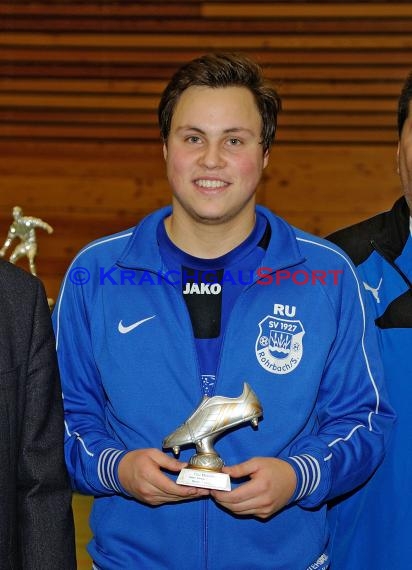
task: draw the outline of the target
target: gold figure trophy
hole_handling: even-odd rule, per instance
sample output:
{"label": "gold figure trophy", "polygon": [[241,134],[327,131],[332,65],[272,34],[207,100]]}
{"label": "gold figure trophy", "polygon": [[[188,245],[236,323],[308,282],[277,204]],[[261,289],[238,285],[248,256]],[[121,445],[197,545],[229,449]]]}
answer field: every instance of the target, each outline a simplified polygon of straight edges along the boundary
{"label": "gold figure trophy", "polygon": [[[35,260],[38,248],[36,234],[36,229],[43,229],[49,234],[53,233],[53,229],[50,225],[39,218],[30,216],[24,216],[21,207],[15,206],[12,212],[14,220],[9,228],[6,240],[0,250],[0,257],[4,257],[7,250],[15,239],[20,239],[19,243],[15,246],[8,260],[14,264],[21,258],[25,256],[28,258],[29,268],[31,273],[36,276],[37,274]],[[49,305],[52,306],[53,300],[49,299]]]}

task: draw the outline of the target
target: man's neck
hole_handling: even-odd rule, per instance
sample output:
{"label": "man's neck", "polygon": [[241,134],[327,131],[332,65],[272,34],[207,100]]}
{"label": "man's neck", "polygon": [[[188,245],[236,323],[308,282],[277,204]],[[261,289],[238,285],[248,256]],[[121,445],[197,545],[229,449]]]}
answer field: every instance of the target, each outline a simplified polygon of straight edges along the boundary
{"label": "man's neck", "polygon": [[165,229],[170,240],[181,250],[195,257],[203,259],[212,259],[220,257],[232,250],[242,243],[252,233],[255,223],[255,213],[247,219],[238,219],[216,224],[197,222],[192,220],[188,221],[184,219],[177,218],[173,214],[165,219]]}

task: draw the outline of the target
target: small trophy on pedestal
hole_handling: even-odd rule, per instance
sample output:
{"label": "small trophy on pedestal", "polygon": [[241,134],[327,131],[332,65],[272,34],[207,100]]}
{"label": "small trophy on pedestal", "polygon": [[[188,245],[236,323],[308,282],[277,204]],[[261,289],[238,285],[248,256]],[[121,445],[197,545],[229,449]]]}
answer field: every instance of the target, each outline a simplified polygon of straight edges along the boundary
{"label": "small trophy on pedestal", "polygon": [[222,473],[223,461],[212,445],[216,437],[229,429],[246,422],[250,421],[253,426],[257,427],[259,419],[263,413],[262,407],[256,395],[249,385],[245,381],[242,394],[238,397],[234,398],[219,396],[209,397],[205,396],[197,408],[189,418],[163,441],[163,448],[172,448],[174,453],[178,455],[180,447],[192,444],[196,446],[197,453],[191,457],[188,467],[182,469],[177,480],[178,484],[214,489],[230,491],[231,487],[229,475]]}
{"label": "small trophy on pedestal", "polygon": [[[14,264],[21,258],[26,256],[28,260],[30,272],[36,276],[37,274],[35,260],[38,248],[36,234],[36,229],[43,229],[49,234],[53,233],[53,229],[50,225],[39,218],[31,216],[24,216],[21,207],[15,206],[12,211],[13,217],[13,221],[10,225],[6,239],[0,250],[0,257],[4,257],[7,250],[15,239],[20,240],[14,248],[8,260]],[[50,308],[53,304],[53,299],[48,299]]]}

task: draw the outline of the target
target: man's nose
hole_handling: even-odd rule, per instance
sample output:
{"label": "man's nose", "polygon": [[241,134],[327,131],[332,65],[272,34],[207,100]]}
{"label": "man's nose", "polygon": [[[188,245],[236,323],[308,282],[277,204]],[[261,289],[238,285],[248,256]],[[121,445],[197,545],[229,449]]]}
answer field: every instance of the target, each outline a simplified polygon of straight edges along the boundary
{"label": "man's nose", "polygon": [[201,163],[209,169],[213,169],[222,167],[225,161],[223,155],[222,150],[219,144],[208,144],[205,148],[202,154],[201,159]]}

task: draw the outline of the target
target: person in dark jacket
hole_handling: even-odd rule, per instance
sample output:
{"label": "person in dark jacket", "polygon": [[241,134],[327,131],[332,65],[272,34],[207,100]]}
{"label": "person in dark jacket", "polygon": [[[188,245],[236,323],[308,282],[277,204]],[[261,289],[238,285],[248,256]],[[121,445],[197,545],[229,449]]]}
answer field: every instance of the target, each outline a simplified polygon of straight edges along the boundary
{"label": "person in dark jacket", "polygon": [[54,339],[49,309],[43,286],[36,277],[4,260],[0,260],[0,504],[0,570],[74,570],[76,566],[73,517],[71,507],[71,492],[63,455],[64,426],[60,382],[55,353]]}
{"label": "person in dark jacket", "polygon": [[330,511],[329,517],[336,529],[333,546],[333,570],[346,570],[350,568],[361,568],[379,570],[390,568],[410,568],[412,564],[412,495],[410,491],[410,482],[412,475],[412,426],[410,418],[412,403],[412,361],[410,353],[412,346],[412,98],[412,71],[405,81],[398,103],[398,125],[399,139],[397,155],[399,172],[403,196],[397,200],[392,209],[348,228],[336,232],[327,237],[347,252],[356,265],[365,289],[380,341],[389,397],[398,417],[387,454],[382,465],[366,485],[335,505]]}

